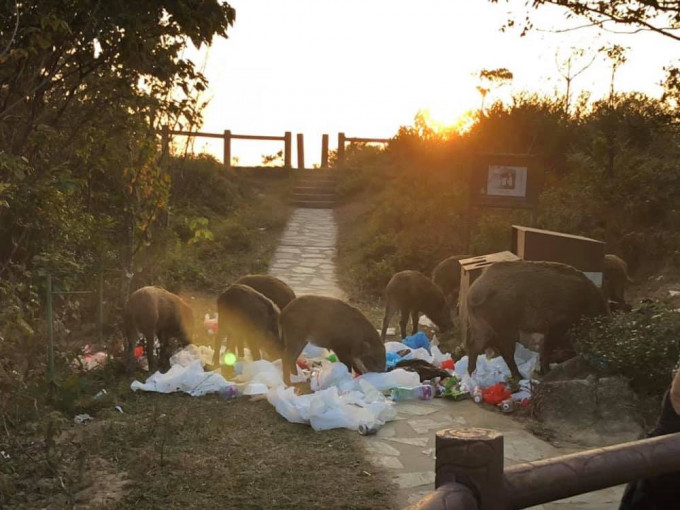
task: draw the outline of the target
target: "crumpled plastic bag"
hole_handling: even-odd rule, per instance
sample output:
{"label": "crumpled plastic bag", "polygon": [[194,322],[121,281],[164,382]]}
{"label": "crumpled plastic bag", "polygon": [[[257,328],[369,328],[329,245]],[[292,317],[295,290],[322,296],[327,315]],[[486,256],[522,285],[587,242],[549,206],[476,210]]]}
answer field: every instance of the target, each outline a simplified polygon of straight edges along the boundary
{"label": "crumpled plastic bag", "polygon": [[203,345],[198,346],[193,344],[189,344],[181,350],[177,352],[170,357],[170,362],[171,366],[178,364],[185,367],[188,366],[195,361],[199,360],[204,367],[207,364],[211,364],[214,352],[213,348]]}
{"label": "crumpled plastic bag", "polygon": [[406,345],[410,348],[415,350],[416,349],[422,348],[426,349],[429,354],[430,346],[430,341],[426,334],[422,332],[418,332],[415,334],[407,337],[401,342]]}
{"label": "crumpled plastic bag", "polygon": [[497,405],[511,396],[511,390],[505,385],[501,383],[497,383],[487,388],[482,391],[482,397],[484,402],[493,405]]}
{"label": "crumpled plastic bag", "polygon": [[139,390],[162,393],[170,393],[181,391],[189,394],[192,396],[199,396],[222,391],[229,386],[233,386],[234,383],[226,381],[219,371],[206,372],[204,371],[200,360],[196,360],[186,366],[176,364],[171,367],[169,371],[163,374],[158,371],[149,377],[145,383],[134,380],[130,387],[134,392]]}
{"label": "crumpled plastic bag", "polygon": [[[477,357],[477,366],[472,378],[475,386],[479,386],[483,389],[504,381],[511,376],[510,370],[501,356],[488,360],[484,354]],[[535,368],[539,363],[539,354],[526,348],[519,343],[516,343],[514,357],[521,375],[525,378],[530,378]],[[463,376],[467,375],[469,356],[465,356],[456,362],[454,371],[464,382],[465,380]]]}
{"label": "crumpled plastic bag", "polygon": [[313,375],[310,382],[310,386],[313,391],[323,390],[328,388],[334,386],[346,391],[354,387],[354,381],[352,375],[344,364],[339,362],[334,363],[323,361],[320,370]]}
{"label": "crumpled plastic bag", "polygon": [[309,423],[315,431],[339,428],[357,430],[361,424],[377,428],[396,417],[396,412],[391,403],[375,389],[370,387],[365,381],[360,385],[367,393],[357,390],[340,394],[337,387],[333,386],[307,395],[296,395],[292,387],[287,388],[279,387],[271,389],[267,395],[267,399],[283,417],[292,422],[299,423]]}
{"label": "crumpled plastic bag", "polygon": [[386,391],[398,387],[415,387],[420,385],[420,378],[417,373],[398,368],[389,372],[379,373],[366,373],[355,379],[356,386],[360,387],[361,381],[367,382],[380,391]]}

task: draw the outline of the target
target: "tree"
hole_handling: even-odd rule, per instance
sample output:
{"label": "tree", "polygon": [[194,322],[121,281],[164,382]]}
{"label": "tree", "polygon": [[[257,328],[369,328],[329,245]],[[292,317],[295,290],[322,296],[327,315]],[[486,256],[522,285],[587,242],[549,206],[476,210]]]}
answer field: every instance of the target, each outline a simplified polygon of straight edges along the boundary
{"label": "tree", "polygon": [[581,48],[570,48],[570,53],[564,60],[560,60],[557,51],[555,58],[559,74],[565,79],[566,85],[564,107],[564,111],[568,113],[571,100],[571,88],[573,80],[588,69],[594,62],[597,54],[593,54],[590,58],[586,55],[586,51]]}
{"label": "tree", "polygon": [[616,44],[604,47],[599,50],[604,52],[607,57],[610,61],[612,67],[611,71],[610,90],[610,102],[613,102],[614,97],[615,83],[615,77],[617,70],[627,61],[626,52],[630,49]]}
{"label": "tree", "polygon": [[485,101],[489,92],[502,86],[509,84],[513,78],[512,72],[505,68],[499,68],[490,70],[482,69],[478,74],[478,76],[480,83],[476,88],[480,92],[482,99],[480,109],[480,111],[483,115],[485,107]]}
{"label": "tree", "polygon": [[[612,25],[621,25],[632,28],[632,33],[643,31],[650,31],[680,41],[680,3],[674,0],[525,0],[525,17],[520,24],[523,36],[533,26],[530,17],[530,11],[546,5],[551,5],[563,7],[568,11],[568,17],[584,17],[588,22],[587,26],[593,26],[607,30]],[[512,19],[507,25],[515,26],[516,22]],[[493,3],[498,3],[503,0],[489,0]]]}

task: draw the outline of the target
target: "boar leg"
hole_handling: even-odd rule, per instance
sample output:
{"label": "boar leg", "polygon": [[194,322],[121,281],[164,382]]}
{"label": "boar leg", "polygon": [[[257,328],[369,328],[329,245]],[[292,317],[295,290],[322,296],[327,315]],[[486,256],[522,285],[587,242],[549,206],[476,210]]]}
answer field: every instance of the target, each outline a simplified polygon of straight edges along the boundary
{"label": "boar leg", "polygon": [[170,351],[170,339],[169,335],[159,333],[159,342],[160,346],[159,353],[159,367],[162,372],[167,372],[170,367],[169,357],[170,357],[169,349]]}
{"label": "boar leg", "polygon": [[477,352],[470,352],[468,362],[468,373],[471,377],[472,375],[476,369],[478,354]]}
{"label": "boar leg", "polygon": [[366,367],[360,358],[356,357],[352,359],[352,364],[355,371],[356,372],[360,374],[364,374],[368,372],[368,371]]}
{"label": "boar leg", "polygon": [[396,309],[392,303],[388,302],[386,305],[382,326],[381,337],[381,341],[385,342],[387,329],[391,320],[393,316],[396,311]]}
{"label": "boar leg", "polygon": [[515,344],[512,338],[502,338],[498,344],[495,344],[496,348],[500,353],[506,364],[510,370],[513,378],[522,379],[522,377],[519,371],[516,363],[514,358]]}
{"label": "boar leg", "polygon": [[411,312],[412,330],[412,335],[415,335],[418,331],[419,314],[418,310],[414,310]]}
{"label": "boar leg", "polygon": [[154,373],[156,370],[156,362],[154,345],[155,337],[155,333],[152,329],[144,333],[144,335],[146,342],[146,350],[149,372]]}
{"label": "boar leg", "polygon": [[402,339],[406,338],[407,334],[406,333],[406,327],[408,322],[409,316],[409,310],[406,308],[402,308],[401,311],[401,318],[399,322],[400,327],[401,337]]}
{"label": "boar leg", "polygon": [[296,363],[306,344],[306,338],[293,335],[282,329],[281,334],[284,347],[282,363],[283,371],[283,377],[284,381],[287,386],[291,385],[290,375],[297,372],[296,367]]}
{"label": "boar leg", "polygon": [[222,344],[222,340],[221,336],[218,331],[215,338],[214,344],[213,367],[218,369],[220,362],[220,352]]}

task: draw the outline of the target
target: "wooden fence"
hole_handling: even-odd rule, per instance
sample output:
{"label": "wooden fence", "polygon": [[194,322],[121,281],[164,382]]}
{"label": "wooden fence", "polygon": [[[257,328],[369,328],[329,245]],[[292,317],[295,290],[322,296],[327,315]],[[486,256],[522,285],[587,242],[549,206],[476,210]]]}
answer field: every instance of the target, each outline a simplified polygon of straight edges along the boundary
{"label": "wooden fence", "polygon": [[495,431],[477,428],[443,430],[436,434],[435,491],[408,508],[413,510],[500,510],[525,508],[649,477],[680,471],[680,433],[605,447],[513,466],[503,469],[503,435]]}
{"label": "wooden fence", "polygon": [[[284,168],[292,168],[292,133],[287,131],[281,136],[235,134],[226,129],[222,134],[193,131],[171,130],[165,125],[162,129],[162,146],[163,154],[169,154],[170,136],[180,136],[214,138],[223,139],[223,160],[225,168],[231,168],[231,141],[235,139],[249,140],[284,141]],[[337,164],[341,167],[345,161],[345,147],[347,143],[388,143],[391,139],[379,138],[348,137],[343,133],[338,133],[338,143]],[[304,147],[304,134],[297,133],[297,166],[300,170],[305,168]],[[328,168],[329,142],[329,134],[322,134],[321,168]]]}

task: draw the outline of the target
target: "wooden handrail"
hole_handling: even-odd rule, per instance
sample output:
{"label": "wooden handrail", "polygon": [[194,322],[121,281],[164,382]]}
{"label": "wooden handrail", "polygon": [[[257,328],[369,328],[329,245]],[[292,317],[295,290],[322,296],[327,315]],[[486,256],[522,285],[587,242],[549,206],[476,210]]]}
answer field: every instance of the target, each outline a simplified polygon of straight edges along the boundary
{"label": "wooden handrail", "polygon": [[[505,468],[501,477],[497,476],[498,468],[503,462],[502,435],[482,429],[452,429],[436,432],[436,468],[435,491],[408,508],[412,510],[467,510],[471,508],[482,510],[500,510],[525,508],[646,478],[680,471],[680,433],[645,439],[517,465]],[[468,497],[463,504],[449,497],[455,486],[458,498],[466,494],[460,490],[460,484],[466,485],[478,500],[479,507],[472,507]]]}

